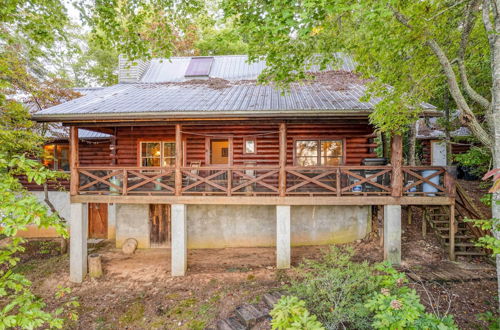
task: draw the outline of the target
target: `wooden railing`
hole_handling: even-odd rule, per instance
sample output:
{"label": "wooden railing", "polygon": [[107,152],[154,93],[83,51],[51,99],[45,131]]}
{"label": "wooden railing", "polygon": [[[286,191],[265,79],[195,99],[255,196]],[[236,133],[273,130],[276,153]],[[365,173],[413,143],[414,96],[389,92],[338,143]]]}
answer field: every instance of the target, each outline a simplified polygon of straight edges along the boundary
{"label": "wooden railing", "polygon": [[[401,170],[402,178],[402,189],[394,189],[394,169],[390,166],[353,166],[307,167],[286,166],[280,179],[280,166],[211,166],[207,167],[181,167],[179,176],[181,181],[178,185],[178,195],[216,195],[231,196],[235,195],[254,196],[266,195],[277,196],[395,196],[394,191],[402,191],[401,196],[428,196],[449,196],[454,194],[453,179],[444,167],[417,167],[403,166]],[[176,195],[175,167],[78,167],[77,171],[79,181],[75,190],[80,194],[123,195]]]}

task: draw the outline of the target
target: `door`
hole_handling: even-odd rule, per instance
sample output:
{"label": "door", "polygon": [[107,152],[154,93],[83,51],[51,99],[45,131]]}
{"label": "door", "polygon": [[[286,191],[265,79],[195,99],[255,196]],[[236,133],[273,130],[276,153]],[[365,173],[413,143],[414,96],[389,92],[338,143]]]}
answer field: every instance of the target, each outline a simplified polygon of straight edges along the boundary
{"label": "door", "polygon": [[88,211],[89,229],[88,234],[89,238],[102,238],[107,239],[108,223],[108,204],[104,203],[88,203]]}
{"label": "door", "polygon": [[150,207],[149,217],[150,221],[150,243],[151,247],[169,247],[171,242],[170,211],[170,205],[162,204],[151,204]]}

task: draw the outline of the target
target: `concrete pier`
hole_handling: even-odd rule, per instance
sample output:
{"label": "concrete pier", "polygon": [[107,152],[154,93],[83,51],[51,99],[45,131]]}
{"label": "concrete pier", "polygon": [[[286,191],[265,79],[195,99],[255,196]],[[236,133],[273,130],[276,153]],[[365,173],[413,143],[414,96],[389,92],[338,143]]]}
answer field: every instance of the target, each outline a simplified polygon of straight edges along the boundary
{"label": "concrete pier", "polygon": [[384,259],[388,261],[394,265],[399,265],[401,262],[401,205],[385,205],[384,208]]}
{"label": "concrete pier", "polygon": [[278,205],[276,208],[276,246],[277,268],[280,269],[290,268],[291,252],[291,210],[290,206],[286,206]]}
{"label": "concrete pier", "polygon": [[82,283],[87,273],[87,247],[88,225],[88,204],[84,203],[71,203],[70,206],[70,281],[76,283]]}
{"label": "concrete pier", "polygon": [[186,272],[187,268],[187,225],[186,217],[187,219],[186,204],[171,204],[171,228],[172,232],[171,251],[171,272],[172,276],[184,276]]}

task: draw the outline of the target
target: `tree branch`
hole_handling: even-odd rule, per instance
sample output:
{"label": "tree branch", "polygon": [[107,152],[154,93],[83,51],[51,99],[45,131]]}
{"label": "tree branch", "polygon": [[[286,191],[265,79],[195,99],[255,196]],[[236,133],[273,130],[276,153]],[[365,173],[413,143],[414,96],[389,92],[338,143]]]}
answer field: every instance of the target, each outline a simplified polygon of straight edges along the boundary
{"label": "tree branch", "polygon": [[458,52],[458,67],[461,81],[465,91],[470,98],[474,101],[481,105],[484,109],[490,110],[491,105],[489,101],[484,97],[475,91],[469,84],[465,65],[464,63],[465,55],[470,35],[475,24],[475,15],[474,11],[478,9],[478,7],[480,0],[474,0],[466,7],[465,18],[464,18],[462,35]]}
{"label": "tree branch", "polygon": [[[448,58],[437,42],[432,38],[428,37],[426,43],[437,57],[446,76],[450,93],[460,111],[460,118],[463,124],[466,125],[482,144],[491,149],[494,147],[493,138],[481,125],[470,108],[459,86],[456,75]],[[393,12],[395,17],[398,21],[409,29],[413,29],[407,18],[401,13],[396,10],[392,7],[390,7]]]}
{"label": "tree branch", "polygon": [[492,23],[490,17],[490,0],[485,0],[483,1],[482,12],[482,16],[483,24],[487,33],[487,37],[490,45],[490,48],[493,49],[493,45],[494,39],[493,41],[494,35],[494,31]]}

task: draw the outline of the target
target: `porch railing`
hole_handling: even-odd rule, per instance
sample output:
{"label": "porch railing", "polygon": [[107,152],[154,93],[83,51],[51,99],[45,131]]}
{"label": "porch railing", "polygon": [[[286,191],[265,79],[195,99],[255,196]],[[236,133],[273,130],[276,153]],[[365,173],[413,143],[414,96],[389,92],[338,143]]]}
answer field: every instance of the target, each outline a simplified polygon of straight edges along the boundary
{"label": "porch railing", "polygon": [[[180,176],[181,180],[178,189],[180,195],[260,196],[264,195],[277,196],[394,196],[394,191],[402,191],[401,196],[424,197],[453,195],[453,179],[444,167],[417,166],[402,166],[401,171],[402,181],[399,186],[403,189],[394,189],[394,169],[390,166],[352,166],[308,167],[286,166],[280,179],[280,166],[209,166],[205,167],[180,167]],[[176,195],[175,167],[77,167],[78,181],[76,190],[78,194],[122,195]],[[283,185],[279,184],[284,179]]]}

